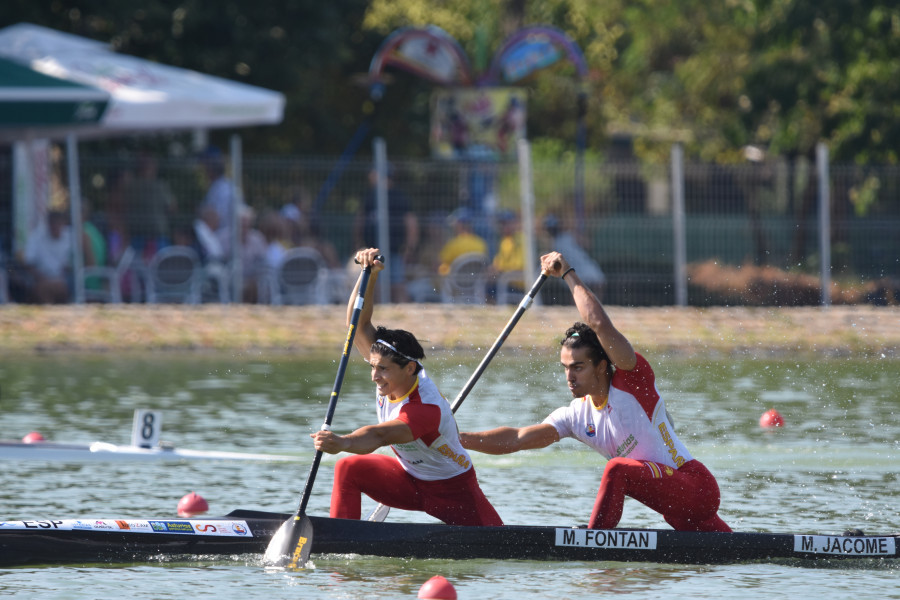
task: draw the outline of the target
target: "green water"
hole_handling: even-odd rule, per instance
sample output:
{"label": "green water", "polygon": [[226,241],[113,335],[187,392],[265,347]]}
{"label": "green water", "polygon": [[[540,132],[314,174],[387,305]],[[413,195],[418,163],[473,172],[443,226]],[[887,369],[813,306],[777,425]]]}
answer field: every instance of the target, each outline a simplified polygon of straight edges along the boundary
{"label": "green water", "polygon": [[[0,365],[0,437],[14,440],[35,429],[55,441],[129,443],[134,408],[151,408],[163,412],[162,439],[182,448],[294,454],[305,460],[291,464],[215,462],[167,463],[3,463],[0,496],[4,519],[174,516],[178,498],[193,490],[206,497],[213,515],[243,507],[292,512],[297,506],[313,451],[308,436],[323,420],[337,365],[335,360],[314,361],[242,355],[215,357],[202,355],[51,356],[7,359]],[[883,359],[680,360],[649,356],[681,439],[717,476],[722,492],[721,516],[736,530],[835,533],[854,526],[874,534],[900,531],[900,399],[896,396],[900,361]],[[363,557],[315,557],[313,569],[294,573],[265,572],[254,555],[221,560],[110,566],[27,567],[0,571],[0,594],[34,598],[290,598],[414,598],[421,584],[436,573],[453,581],[461,599],[520,598],[527,594],[531,600],[627,595],[631,598],[756,598],[777,594],[803,598],[899,598],[897,562],[814,565],[792,563],[709,566],[606,563],[404,560]],[[473,454],[483,488],[507,523],[570,525],[587,521],[604,461],[569,440],[543,450],[500,457]],[[569,399],[555,356],[505,356],[501,352],[456,415],[463,430],[537,422]],[[374,419],[373,390],[366,366],[354,355],[334,418],[335,431],[351,430]],[[446,354],[429,358],[427,366],[447,397],[454,397],[481,357]],[[325,456],[307,512],[327,514],[334,457]],[[666,527],[659,515],[627,500],[622,527]],[[763,431],[757,421],[767,408],[777,408],[787,421],[783,430]],[[390,521],[430,521],[423,515],[393,510]]]}

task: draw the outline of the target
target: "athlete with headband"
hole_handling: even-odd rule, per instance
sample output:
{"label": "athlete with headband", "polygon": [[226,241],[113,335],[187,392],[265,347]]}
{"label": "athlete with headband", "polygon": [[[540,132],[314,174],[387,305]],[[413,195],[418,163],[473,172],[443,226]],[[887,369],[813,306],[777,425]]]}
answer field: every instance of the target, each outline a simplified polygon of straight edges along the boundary
{"label": "athlete with headband", "polygon": [[[346,452],[357,455],[339,459],[336,463],[330,510],[331,518],[361,519],[361,493],[386,506],[405,510],[422,511],[448,524],[478,526],[503,524],[501,518],[480,489],[471,459],[460,442],[458,429],[450,405],[427,374],[421,363],[425,353],[414,335],[408,331],[374,326],[372,322],[375,282],[384,265],[377,258],[378,248],[358,251],[355,258],[362,268],[371,267],[371,276],[354,341],[357,348],[371,366],[371,378],[375,384],[378,424],[365,426],[345,435],[338,435],[330,431],[318,431],[312,435],[316,449],[331,454]],[[348,306],[348,326],[360,284],[358,280]],[[390,446],[395,456],[371,453],[384,446]]]}
{"label": "athlete with headband", "polygon": [[655,383],[654,373],[648,361],[634,350],[630,342],[614,325],[596,296],[584,283],[562,254],[553,252],[541,257],[542,272],[561,278],[569,287],[582,320],[568,329],[561,343],[560,358],[573,400],[568,406],[557,408],[541,423],[524,427],[503,427],[475,433],[462,433],[460,437],[466,449],[493,454],[505,454],[528,449],[544,448],[568,436],[581,442],[608,458],[588,526],[593,529],[610,529],[616,527],[622,515],[625,496],[632,497],[659,513],[675,530],[731,532],[730,528],[718,515],[720,492],[715,478],[700,461],[694,459],[677,436]]}

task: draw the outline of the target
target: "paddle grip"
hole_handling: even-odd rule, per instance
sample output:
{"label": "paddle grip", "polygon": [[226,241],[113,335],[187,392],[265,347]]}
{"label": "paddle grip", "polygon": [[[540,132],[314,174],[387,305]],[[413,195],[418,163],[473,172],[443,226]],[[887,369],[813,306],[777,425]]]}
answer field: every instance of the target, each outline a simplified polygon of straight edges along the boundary
{"label": "paddle grip", "polygon": [[[384,256],[379,254],[375,256],[375,259],[383,263],[385,262],[385,260]],[[358,260],[355,258],[354,257],[354,261],[356,264],[360,264]]]}

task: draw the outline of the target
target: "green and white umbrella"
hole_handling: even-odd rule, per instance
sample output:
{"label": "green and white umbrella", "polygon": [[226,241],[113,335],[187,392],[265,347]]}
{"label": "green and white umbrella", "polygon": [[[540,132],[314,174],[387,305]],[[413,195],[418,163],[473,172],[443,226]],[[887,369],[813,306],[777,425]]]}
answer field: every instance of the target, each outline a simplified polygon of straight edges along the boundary
{"label": "green and white umbrella", "polygon": [[109,94],[102,90],[47,75],[34,70],[29,67],[0,57],[0,135],[9,135],[11,130],[33,129],[42,131],[48,128],[55,128],[94,124],[99,122],[110,101]]}
{"label": "green and white umbrella", "polygon": [[115,52],[105,43],[27,23],[20,23],[0,29],[0,57],[27,65],[34,71],[93,88],[109,94],[109,107],[96,125],[79,132],[79,138],[148,134],[155,135],[162,131],[177,131],[279,124],[282,120],[285,98],[281,93]]}

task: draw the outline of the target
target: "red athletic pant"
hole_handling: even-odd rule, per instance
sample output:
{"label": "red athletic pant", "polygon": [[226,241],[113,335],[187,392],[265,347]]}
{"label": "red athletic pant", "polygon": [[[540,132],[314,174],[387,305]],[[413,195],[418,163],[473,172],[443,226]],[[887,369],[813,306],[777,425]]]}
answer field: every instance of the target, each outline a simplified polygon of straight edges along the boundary
{"label": "red athletic pant", "polygon": [[345,457],[338,460],[336,464],[330,511],[331,518],[361,519],[361,494],[366,494],[374,500],[387,506],[407,510],[422,511],[448,524],[474,526],[503,526],[501,518],[485,496],[479,485],[473,468],[462,474],[446,480],[428,481],[417,479],[406,472],[395,457],[379,454],[369,454]]}
{"label": "red athletic pant", "polygon": [[720,492],[715,478],[702,463],[696,460],[689,461],[677,469],[653,462],[617,457],[609,461],[605,468],[589,524],[591,529],[610,529],[615,527],[621,519],[625,497],[630,496],[663,515],[665,519],[676,531],[707,531],[730,532],[730,528],[717,514],[720,502]]}

